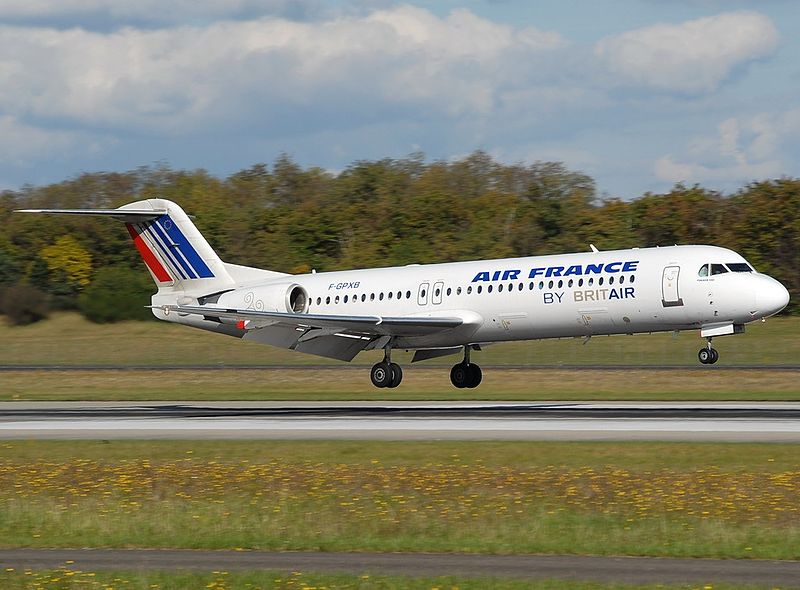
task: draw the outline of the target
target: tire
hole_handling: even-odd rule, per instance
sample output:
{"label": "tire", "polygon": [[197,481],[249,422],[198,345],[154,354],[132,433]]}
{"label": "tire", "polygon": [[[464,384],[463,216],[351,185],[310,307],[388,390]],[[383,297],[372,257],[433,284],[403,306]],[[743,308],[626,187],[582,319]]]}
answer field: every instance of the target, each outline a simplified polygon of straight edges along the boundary
{"label": "tire", "polygon": [[467,386],[469,388],[475,388],[481,383],[482,379],[482,372],[479,366],[475,364],[469,364],[467,367],[469,375]]}
{"label": "tire", "polygon": [[719,352],[715,349],[711,348],[713,349],[710,349],[711,355],[711,357],[709,361],[709,364],[715,364],[719,359]]}
{"label": "tire", "polygon": [[392,371],[388,363],[381,362],[374,365],[371,370],[370,377],[373,385],[379,388],[383,388],[388,387],[392,380]]}
{"label": "tire", "polygon": [[389,366],[391,370],[391,379],[387,387],[391,388],[395,388],[399,386],[402,381],[403,375],[402,368],[396,363],[391,363]]}
{"label": "tire", "polygon": [[701,364],[710,364],[713,357],[710,349],[706,348],[702,348],[698,353],[698,358]]}
{"label": "tire", "polygon": [[469,379],[469,372],[465,363],[458,363],[452,367],[450,374],[451,383],[457,388],[462,388],[466,387]]}

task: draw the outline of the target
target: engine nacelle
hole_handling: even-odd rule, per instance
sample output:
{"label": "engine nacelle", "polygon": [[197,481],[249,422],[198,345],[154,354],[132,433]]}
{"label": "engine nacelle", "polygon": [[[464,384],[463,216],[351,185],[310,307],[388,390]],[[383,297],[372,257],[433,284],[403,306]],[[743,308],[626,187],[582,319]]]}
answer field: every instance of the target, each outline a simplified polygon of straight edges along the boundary
{"label": "engine nacelle", "polygon": [[294,313],[300,314],[307,313],[309,306],[309,298],[306,289],[295,283],[283,283],[279,284],[239,289],[221,294],[216,302],[208,301],[219,307],[258,311],[270,311]]}

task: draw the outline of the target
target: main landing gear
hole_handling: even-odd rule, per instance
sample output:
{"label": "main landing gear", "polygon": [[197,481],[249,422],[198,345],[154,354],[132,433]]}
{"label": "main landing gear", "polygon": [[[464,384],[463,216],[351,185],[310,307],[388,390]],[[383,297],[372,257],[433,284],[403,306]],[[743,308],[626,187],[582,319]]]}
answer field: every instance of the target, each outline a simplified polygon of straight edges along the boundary
{"label": "main landing gear", "polygon": [[403,373],[400,365],[391,361],[391,348],[387,347],[385,350],[384,360],[372,366],[370,377],[373,384],[379,388],[395,388],[400,385],[403,377]]}
{"label": "main landing gear", "polygon": [[698,358],[701,364],[713,364],[717,362],[719,358],[719,354],[717,350],[712,347],[711,343],[712,339],[709,337],[707,340],[707,346],[701,349],[698,353]]}
{"label": "main landing gear", "polygon": [[450,373],[450,378],[453,385],[458,388],[475,388],[482,382],[482,372],[480,368],[477,364],[470,363],[470,345],[465,346],[464,359],[463,361],[453,366]]}

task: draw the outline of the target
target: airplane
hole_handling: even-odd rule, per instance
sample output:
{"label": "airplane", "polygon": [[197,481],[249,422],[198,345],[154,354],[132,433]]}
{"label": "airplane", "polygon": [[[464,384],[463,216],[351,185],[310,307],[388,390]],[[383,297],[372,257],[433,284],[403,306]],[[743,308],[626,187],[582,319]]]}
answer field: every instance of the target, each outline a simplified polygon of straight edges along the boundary
{"label": "airplane", "polygon": [[592,245],[590,252],[300,274],[294,275],[222,262],[179,204],[163,199],[145,199],[114,209],[26,209],[19,212],[101,216],[123,221],[158,289],[149,306],[158,319],[323,357],[350,361],[362,350],[383,350],[384,358],[373,366],[369,375],[375,387],[397,388],[404,372],[392,359],[393,349],[414,350],[412,363],[463,352],[463,358],[450,370],[450,380],[456,388],[476,388],[482,380],[482,369],[472,361],[471,353],[495,342],[661,332],[699,329],[706,343],[697,355],[701,364],[716,364],[720,354],[711,345],[714,337],[742,333],[747,323],[775,315],[789,303],[789,292],[779,281],[756,271],[742,256],[729,249],[707,245],[691,245],[600,251]]}

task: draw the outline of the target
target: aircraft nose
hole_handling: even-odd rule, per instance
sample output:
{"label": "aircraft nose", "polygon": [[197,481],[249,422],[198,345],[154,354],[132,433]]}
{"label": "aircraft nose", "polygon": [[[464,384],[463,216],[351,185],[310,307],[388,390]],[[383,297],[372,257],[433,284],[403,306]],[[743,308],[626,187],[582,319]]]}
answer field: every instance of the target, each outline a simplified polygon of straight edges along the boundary
{"label": "aircraft nose", "polygon": [[769,277],[769,281],[764,281],[759,287],[756,297],[760,317],[767,317],[776,314],[786,307],[790,298],[788,290],[779,282]]}

